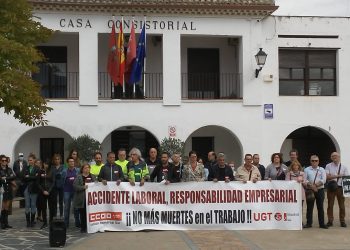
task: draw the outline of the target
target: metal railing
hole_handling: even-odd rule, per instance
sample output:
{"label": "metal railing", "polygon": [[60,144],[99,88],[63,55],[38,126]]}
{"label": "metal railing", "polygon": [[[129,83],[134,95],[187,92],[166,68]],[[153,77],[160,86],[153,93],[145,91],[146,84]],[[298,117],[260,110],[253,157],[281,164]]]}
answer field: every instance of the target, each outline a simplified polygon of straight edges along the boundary
{"label": "metal railing", "polygon": [[[123,95],[123,90],[122,86],[118,85],[119,86],[114,86],[107,72],[99,72],[98,81],[98,91],[100,99],[118,99],[122,98],[129,99],[163,99],[163,73],[144,73],[142,80],[136,83],[135,88],[135,93],[134,93],[132,84],[125,84],[125,95]],[[146,84],[145,89],[143,85],[145,78],[145,84]]]}
{"label": "metal railing", "polygon": [[79,72],[58,72],[52,73],[45,71],[33,74],[32,79],[39,83],[41,87],[41,94],[44,98],[53,99],[75,99],[79,97]]}
{"label": "metal railing", "polygon": [[182,89],[182,99],[242,99],[241,88],[241,74],[235,73],[182,73],[181,85]]}

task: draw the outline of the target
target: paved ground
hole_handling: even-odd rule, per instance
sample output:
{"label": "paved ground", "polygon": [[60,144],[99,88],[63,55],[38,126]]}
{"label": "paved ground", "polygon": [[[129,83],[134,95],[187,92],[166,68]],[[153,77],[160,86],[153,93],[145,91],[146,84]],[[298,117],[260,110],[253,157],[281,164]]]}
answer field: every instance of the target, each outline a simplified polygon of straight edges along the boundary
{"label": "paved ground", "polygon": [[[18,208],[18,202],[14,202],[13,215],[9,215],[9,224],[14,228],[5,230],[0,229],[0,249],[4,249],[8,250],[13,249],[39,250],[44,249],[56,249],[49,247],[49,242],[48,238],[49,232],[48,228],[41,230],[40,228],[43,222],[39,222],[32,228],[26,228],[26,224],[24,212],[23,208]],[[67,238],[66,245],[67,247],[79,241],[88,237],[88,234],[81,234],[80,229],[76,228],[71,228],[67,230]]]}
{"label": "paved ground", "polygon": [[[280,231],[276,230],[256,231],[160,231],[138,232],[113,232],[90,234],[81,234],[79,230],[74,228],[68,230],[66,249],[96,249],[101,250],[124,249],[150,249],[154,250],[161,249],[233,249],[238,250],[259,249],[266,249],[270,250],[279,249],[291,250],[300,249],[308,250],[315,249],[350,249],[350,216],[347,214],[346,221],[349,226],[348,228],[340,228],[338,220],[334,222],[335,226],[327,230],[319,229],[316,222],[313,228],[300,231]],[[8,230],[0,230],[0,249],[49,249],[48,234],[48,230],[40,230],[38,225],[32,229],[26,229],[23,210],[15,206],[13,214],[10,218],[10,224],[14,226],[14,229]],[[350,199],[346,199],[346,204],[347,210],[350,214]],[[315,209],[314,216],[314,221],[317,222],[317,214]],[[335,208],[336,219],[337,217],[337,208]]]}

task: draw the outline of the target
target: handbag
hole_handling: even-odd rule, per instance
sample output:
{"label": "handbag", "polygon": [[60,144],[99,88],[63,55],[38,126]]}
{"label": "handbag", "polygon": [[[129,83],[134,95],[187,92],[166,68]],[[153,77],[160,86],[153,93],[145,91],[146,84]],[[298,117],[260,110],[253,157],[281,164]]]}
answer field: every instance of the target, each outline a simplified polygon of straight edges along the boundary
{"label": "handbag", "polygon": [[[305,191],[306,200],[308,201],[312,201],[315,200],[315,191],[311,188],[306,188]],[[314,185],[317,177],[318,171],[318,169],[317,169],[313,183]]]}
{"label": "handbag", "polygon": [[305,189],[305,194],[306,200],[310,201],[308,200],[313,200],[315,199],[315,195],[313,190],[311,189]]}
{"label": "handbag", "polygon": [[[336,192],[338,187],[338,182],[339,178],[338,176],[336,181],[334,180],[332,180],[328,181],[327,186],[327,190],[331,192]],[[341,163],[338,170],[338,175],[339,175],[341,167]]]}

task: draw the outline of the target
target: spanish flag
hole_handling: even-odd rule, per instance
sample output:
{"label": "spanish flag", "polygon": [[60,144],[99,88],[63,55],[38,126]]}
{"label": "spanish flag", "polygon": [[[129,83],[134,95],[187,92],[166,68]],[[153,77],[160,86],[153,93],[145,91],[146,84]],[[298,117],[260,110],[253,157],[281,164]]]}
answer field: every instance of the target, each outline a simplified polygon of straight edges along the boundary
{"label": "spanish flag", "polygon": [[123,22],[120,23],[118,38],[117,43],[117,57],[118,63],[117,76],[117,84],[123,85],[124,81],[125,65],[124,39],[123,29],[122,27]]}

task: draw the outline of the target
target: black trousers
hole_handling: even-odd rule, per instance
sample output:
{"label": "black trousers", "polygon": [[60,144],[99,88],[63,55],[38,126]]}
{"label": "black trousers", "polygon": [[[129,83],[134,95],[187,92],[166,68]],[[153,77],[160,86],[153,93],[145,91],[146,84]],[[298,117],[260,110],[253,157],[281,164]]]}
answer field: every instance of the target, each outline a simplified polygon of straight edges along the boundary
{"label": "black trousers", "polygon": [[325,225],[324,220],[324,210],[323,205],[325,197],[325,193],[323,187],[322,189],[318,189],[317,193],[316,191],[315,194],[315,199],[313,200],[307,200],[307,216],[306,214],[307,220],[307,225],[312,225],[313,221],[313,212],[315,200],[318,212],[318,217],[319,225],[321,226]]}
{"label": "black trousers", "polygon": [[47,223],[47,208],[49,208],[49,221],[51,222],[53,217],[54,207],[54,205],[52,201],[52,196],[50,195],[48,196],[42,194],[42,193],[38,196],[41,197],[37,200],[39,200],[39,207],[42,213],[43,222],[46,223]]}
{"label": "black trousers", "polygon": [[87,217],[86,209],[86,205],[84,205],[84,208],[79,208],[80,219],[81,225],[81,230],[87,230],[87,222],[86,215]]}
{"label": "black trousers", "polygon": [[[57,215],[57,200],[59,204],[59,214],[61,218],[63,215],[63,188],[58,188],[54,187],[51,192],[50,195],[49,206],[52,206],[52,217],[58,216]],[[52,220],[51,216],[50,218],[50,222]],[[58,200],[57,198],[58,196]]]}

